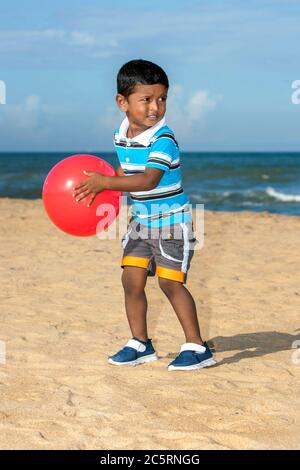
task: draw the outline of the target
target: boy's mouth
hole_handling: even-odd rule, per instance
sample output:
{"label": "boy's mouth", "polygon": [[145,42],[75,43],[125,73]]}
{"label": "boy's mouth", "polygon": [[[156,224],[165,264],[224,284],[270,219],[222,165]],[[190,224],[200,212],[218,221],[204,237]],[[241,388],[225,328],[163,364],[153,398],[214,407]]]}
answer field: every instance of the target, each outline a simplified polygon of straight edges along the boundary
{"label": "boy's mouth", "polygon": [[158,116],[154,115],[149,115],[148,118],[149,120],[154,121],[158,119]]}

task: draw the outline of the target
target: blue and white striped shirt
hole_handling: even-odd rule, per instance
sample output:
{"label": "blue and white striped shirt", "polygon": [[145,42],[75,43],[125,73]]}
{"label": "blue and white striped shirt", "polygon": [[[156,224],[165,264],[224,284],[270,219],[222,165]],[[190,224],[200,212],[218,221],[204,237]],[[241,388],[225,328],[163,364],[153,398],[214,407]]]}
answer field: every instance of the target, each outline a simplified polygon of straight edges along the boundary
{"label": "blue and white striped shirt", "polygon": [[157,168],[164,171],[164,173],[158,185],[153,190],[134,192],[130,193],[132,204],[132,215],[140,223],[152,227],[161,227],[177,223],[186,222],[192,220],[188,198],[184,191],[182,186],[180,164],[180,152],[173,132],[165,123],[165,117],[155,125],[133,138],[128,138],[127,133],[129,122],[127,116],[114,134],[114,144],[116,149],[120,164],[126,176],[144,172],[147,167]]}

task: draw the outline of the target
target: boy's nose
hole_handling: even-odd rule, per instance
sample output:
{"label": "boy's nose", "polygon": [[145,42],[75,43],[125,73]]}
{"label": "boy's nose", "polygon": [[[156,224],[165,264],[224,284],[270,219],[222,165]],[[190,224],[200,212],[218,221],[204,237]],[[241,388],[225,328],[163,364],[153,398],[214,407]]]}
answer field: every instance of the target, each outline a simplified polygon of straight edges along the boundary
{"label": "boy's nose", "polygon": [[150,107],[150,111],[153,112],[157,112],[158,108],[158,106],[156,102],[154,101],[152,101]]}

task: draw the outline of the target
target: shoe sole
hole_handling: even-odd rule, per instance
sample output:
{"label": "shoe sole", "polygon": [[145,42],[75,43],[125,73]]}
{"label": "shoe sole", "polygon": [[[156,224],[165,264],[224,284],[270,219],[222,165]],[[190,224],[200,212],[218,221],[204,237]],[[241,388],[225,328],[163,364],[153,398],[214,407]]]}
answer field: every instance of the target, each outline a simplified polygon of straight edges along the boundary
{"label": "shoe sole", "polygon": [[177,367],[172,365],[168,367],[168,371],[180,370],[184,371],[189,370],[194,370],[212,366],[216,364],[216,361],[212,358],[201,362],[201,363],[188,366]]}
{"label": "shoe sole", "polygon": [[155,355],[157,354],[153,354],[149,355],[141,357],[134,361],[126,362],[119,362],[112,360],[114,359],[109,358],[108,361],[111,364],[119,366],[128,365],[134,366],[145,363],[152,362],[158,360],[158,357]]}

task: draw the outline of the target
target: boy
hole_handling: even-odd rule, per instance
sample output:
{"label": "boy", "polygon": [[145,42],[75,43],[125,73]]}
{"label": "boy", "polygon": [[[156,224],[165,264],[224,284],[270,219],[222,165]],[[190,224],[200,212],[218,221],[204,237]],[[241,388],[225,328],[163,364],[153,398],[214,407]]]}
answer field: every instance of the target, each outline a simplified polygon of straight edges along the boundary
{"label": "boy", "polygon": [[116,365],[135,365],[158,360],[154,348],[148,336],[146,319],[147,301],[144,289],[147,281],[147,276],[157,274],[160,287],[171,303],[183,328],[186,340],[176,358],[168,365],[168,370],[191,370],[206,367],[215,364],[212,354],[207,344],[201,338],[195,303],[190,293],[184,285],[193,254],[193,244],[198,241],[194,238],[192,217],[189,207],[189,202],[181,184],[179,149],[173,132],[165,124],[166,101],[169,84],[167,76],[160,66],[145,60],[132,60],[121,67],[117,77],[117,90],[116,101],[119,109],[127,115],[113,137],[120,164],[117,169],[117,177],[108,177],[96,172],[84,172],[90,177],[76,185],[74,196],[78,201],[91,194],[89,205],[91,205],[97,193],[105,189],[129,192],[132,200],[132,216],[128,225],[128,230],[122,240],[122,246],[124,250],[122,262],[122,281],[125,297],[125,304],[128,322],[133,336],[119,352],[107,359],[110,363]]}

